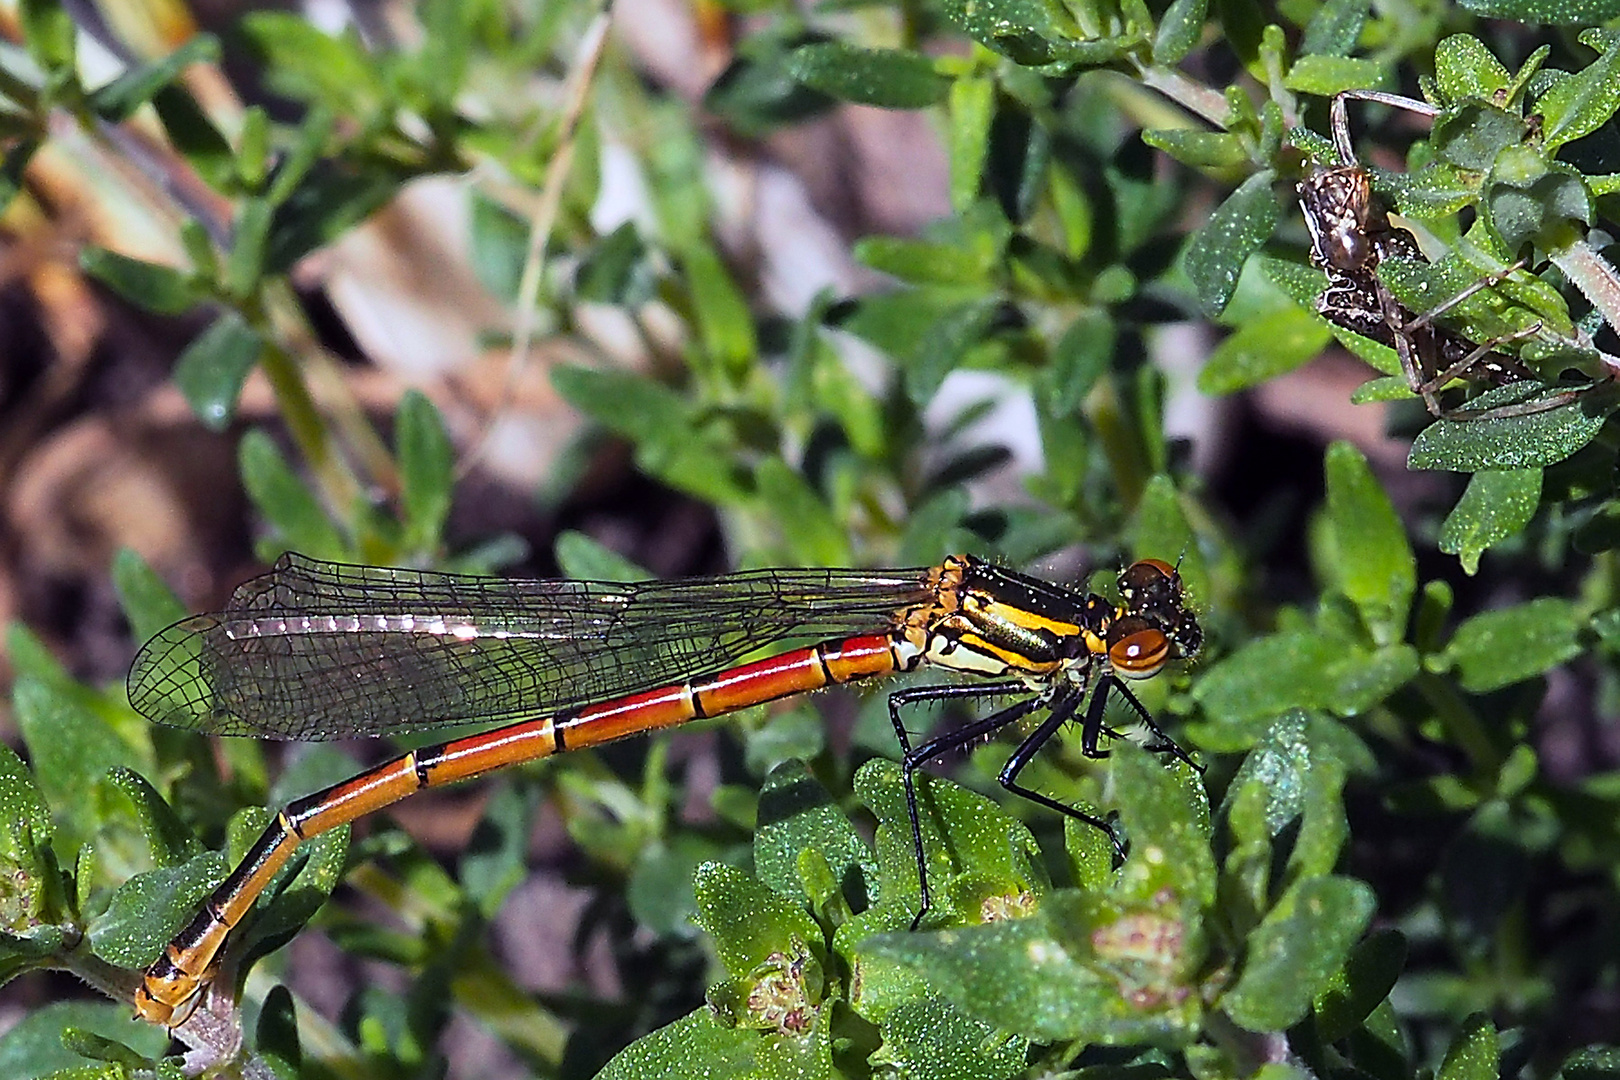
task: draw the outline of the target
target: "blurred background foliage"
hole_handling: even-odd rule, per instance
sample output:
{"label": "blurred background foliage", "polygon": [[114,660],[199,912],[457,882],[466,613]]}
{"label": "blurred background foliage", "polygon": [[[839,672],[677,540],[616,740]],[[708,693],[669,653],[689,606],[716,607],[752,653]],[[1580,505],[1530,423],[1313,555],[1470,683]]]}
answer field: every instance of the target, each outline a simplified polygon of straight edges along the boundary
{"label": "blurred background foliage", "polygon": [[[1094,1076],[1591,1077],[1620,1069],[1620,776],[1615,395],[1607,381],[1620,295],[1607,255],[1619,184],[1620,34],[1604,1],[994,0],[802,5],[761,0],[427,0],[246,6],[27,1],[0,5],[0,267],[0,671],[11,686],[0,769],[0,1075],[565,1076]],[[1117,815],[1134,855],[1116,869],[1100,836],[995,791],[1005,748],[977,751],[929,789],[930,874],[946,901],[915,934],[916,887],[882,693],[832,692],[435,792],[311,846],[242,941],[243,1012],[179,1037],[127,1020],[133,979],[281,803],[389,754],[377,745],[270,746],[151,728],[127,707],[121,677],[138,642],[289,549],[328,559],[529,576],[676,576],[766,565],[918,565],[964,550],[1103,591],[1130,557],[1177,559],[1207,633],[1200,658],[1142,687],[1143,700],[1209,768],[1202,777],[1123,746],[1105,763],[1054,746],[1027,775],[1040,790]],[[1445,318],[1452,333],[1509,350],[1536,378],[1482,393],[1552,406],[1484,420],[1430,418],[1384,347],[1324,322],[1293,184],[1335,162],[1327,102],[1345,88],[1422,96],[1440,115],[1355,104],[1351,140],[1379,195],[1420,236],[1427,259],[1382,267],[1382,282],[1413,313],[1525,260]]]}

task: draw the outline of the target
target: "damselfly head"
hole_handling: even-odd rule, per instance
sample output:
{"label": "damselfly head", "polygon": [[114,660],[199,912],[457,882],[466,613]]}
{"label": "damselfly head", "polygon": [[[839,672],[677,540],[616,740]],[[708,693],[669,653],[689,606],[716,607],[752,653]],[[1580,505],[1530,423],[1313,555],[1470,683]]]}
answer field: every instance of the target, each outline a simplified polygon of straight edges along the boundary
{"label": "damselfly head", "polygon": [[[1109,659],[1121,674],[1141,679],[1155,673],[1168,659],[1192,657],[1202,645],[1202,633],[1194,615],[1186,608],[1183,583],[1178,570],[1162,560],[1145,558],[1126,568],[1119,577],[1119,589],[1123,601],[1119,617],[1109,627],[1107,636]],[[1149,669],[1146,660],[1158,651],[1148,639],[1129,640],[1141,632],[1153,632],[1164,640],[1164,657]]]}

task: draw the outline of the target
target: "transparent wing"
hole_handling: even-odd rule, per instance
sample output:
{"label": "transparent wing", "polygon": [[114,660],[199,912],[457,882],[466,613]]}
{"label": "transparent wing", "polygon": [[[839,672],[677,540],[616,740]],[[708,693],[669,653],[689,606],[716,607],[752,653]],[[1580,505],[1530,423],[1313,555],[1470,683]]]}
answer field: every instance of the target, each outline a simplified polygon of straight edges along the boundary
{"label": "transparent wing", "polygon": [[132,707],[154,722],[208,733],[308,740],[391,734],[445,724],[509,720],[597,702],[719,671],[764,645],[791,639],[809,640],[885,630],[898,610],[930,598],[925,570],[761,570],[711,578],[639,583],[504,579],[338,564],[287,554],[269,572],[238,587],[223,612],[190,617],[163,630],[140,650],[127,683]]}

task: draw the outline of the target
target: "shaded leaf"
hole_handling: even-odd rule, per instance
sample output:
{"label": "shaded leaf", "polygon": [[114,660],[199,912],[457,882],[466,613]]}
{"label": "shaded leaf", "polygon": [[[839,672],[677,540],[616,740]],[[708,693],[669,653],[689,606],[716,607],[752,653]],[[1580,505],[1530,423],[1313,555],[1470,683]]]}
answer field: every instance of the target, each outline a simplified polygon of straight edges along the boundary
{"label": "shaded leaf", "polygon": [[1257,319],[1245,321],[1215,349],[1198,375],[1198,390],[1213,395],[1233,393],[1296,369],[1319,354],[1333,337],[1321,318],[1306,309],[1283,308]]}
{"label": "shaded leaf", "polygon": [[397,443],[401,485],[400,500],[409,545],[418,551],[433,552],[442,544],[442,532],[450,510],[455,468],[454,451],[438,411],[426,396],[411,389],[402,397],[397,414],[395,438]]}
{"label": "shaded leaf", "polygon": [[1185,271],[1195,286],[1202,307],[1208,315],[1218,314],[1231,298],[1246,260],[1272,235],[1279,210],[1272,188],[1275,175],[1267,168],[1250,177],[1217,208],[1203,228],[1194,235],[1185,255]]}
{"label": "shaded leaf", "polygon": [[[1537,99],[1535,107],[1543,120],[1541,130],[1545,148],[1549,154],[1562,145],[1590,134],[1606,123],[1620,106],[1620,39],[1616,39],[1596,58],[1571,76],[1560,81]],[[1537,6],[1544,12],[1556,9],[1559,4],[1543,2]],[[1584,17],[1593,19],[1591,2],[1579,5],[1588,12]],[[1620,11],[1620,5],[1614,5],[1615,11]]]}
{"label": "shaded leaf", "polygon": [[1488,611],[1464,621],[1448,643],[1440,660],[1457,671],[1462,686],[1471,693],[1483,693],[1531,678],[1574,658],[1582,651],[1577,637],[1583,623],[1574,602],[1560,597],[1542,597],[1524,604]]}
{"label": "shaded leaf", "polygon": [[1376,907],[1376,898],[1367,884],[1344,876],[1305,878],[1290,888],[1249,937],[1247,952],[1239,981],[1221,1000],[1226,1013],[1241,1026],[1255,1032],[1281,1031],[1291,1026],[1308,1013],[1313,1000],[1342,968],[1354,943],[1360,937]]}
{"label": "shaded leaf", "polygon": [[173,377],[198,420],[210,431],[222,432],[232,421],[241,390],[264,349],[264,339],[235,310],[226,310],[184,350],[176,362]]}
{"label": "shaded leaf", "polygon": [[1348,443],[1340,441],[1330,445],[1326,460],[1328,516],[1333,530],[1335,567],[1341,590],[1361,611],[1375,641],[1383,645],[1400,639],[1416,584],[1416,561],[1402,523],[1361,453]]}
{"label": "shaded leaf", "polygon": [[1542,472],[1539,468],[1479,471],[1471,477],[1465,491],[1442,525],[1439,537],[1439,550],[1458,556],[1465,573],[1471,576],[1477,572],[1480,556],[1489,547],[1520,533],[1530,521],[1539,505],[1542,487]]}
{"label": "shaded leaf", "polygon": [[[1472,420],[1440,420],[1426,427],[1415,439],[1408,460],[1408,468],[1474,472],[1487,469],[1541,468],[1564,460],[1595,438],[1607,417],[1620,401],[1611,389],[1602,387],[1581,394],[1567,403],[1525,415]],[[1531,383],[1515,383],[1489,391],[1470,402],[1470,408],[1483,410],[1502,406],[1532,404],[1564,396],[1564,391]]]}
{"label": "shaded leaf", "polygon": [[174,81],[185,67],[191,64],[217,61],[220,55],[219,40],[212,35],[204,33],[192,37],[166,56],[155,61],[136,65],[111,82],[98,88],[89,95],[88,104],[102,118],[113,123],[120,123],[129,118],[138,107],[147,102],[161,89]]}
{"label": "shaded leaf", "polygon": [[1323,1044],[1335,1043],[1357,1029],[1389,994],[1402,972],[1407,954],[1406,937],[1392,928],[1374,931],[1356,946],[1345,966],[1334,975],[1315,1001],[1315,1021],[1318,1037]]}
{"label": "shaded leaf", "polygon": [[932,60],[922,54],[898,49],[864,49],[837,42],[822,42],[800,46],[787,55],[787,68],[794,78],[818,91],[843,100],[892,109],[919,109],[944,100],[950,85],[949,81],[936,73]]}
{"label": "shaded leaf", "polygon": [[180,270],[134,258],[92,245],[82,249],[79,257],[81,268],[132,303],[154,313],[165,315],[178,315],[188,310],[201,298],[194,288],[190,276]]}

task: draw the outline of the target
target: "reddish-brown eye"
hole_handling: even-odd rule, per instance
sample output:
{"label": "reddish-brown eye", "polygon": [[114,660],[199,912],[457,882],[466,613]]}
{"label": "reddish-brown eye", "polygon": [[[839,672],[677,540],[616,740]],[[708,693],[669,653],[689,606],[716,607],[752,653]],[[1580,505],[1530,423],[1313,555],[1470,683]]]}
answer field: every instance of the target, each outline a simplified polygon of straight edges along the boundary
{"label": "reddish-brown eye", "polygon": [[1153,568],[1167,578],[1173,578],[1177,576],[1177,571],[1173,566],[1162,560],[1150,558],[1137,561],[1134,566]]}
{"label": "reddish-brown eye", "polygon": [[1163,631],[1145,626],[1117,636],[1110,634],[1108,654],[1110,663],[1117,673],[1127,678],[1144,679],[1155,675],[1171,657],[1171,643]]}
{"label": "reddish-brown eye", "polygon": [[1158,559],[1144,559],[1131,564],[1119,577],[1120,591],[1128,606],[1141,610],[1148,607],[1178,603],[1181,593],[1180,575],[1174,567]]}

